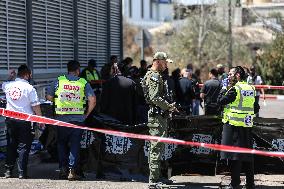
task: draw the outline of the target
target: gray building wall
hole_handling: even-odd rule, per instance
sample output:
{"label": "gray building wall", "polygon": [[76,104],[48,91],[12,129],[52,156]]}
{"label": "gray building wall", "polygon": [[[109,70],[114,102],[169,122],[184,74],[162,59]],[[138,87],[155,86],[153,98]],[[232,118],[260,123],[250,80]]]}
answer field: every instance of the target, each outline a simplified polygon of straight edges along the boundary
{"label": "gray building wall", "polygon": [[122,58],[122,4],[121,0],[55,0],[43,0],[39,1],[35,0],[0,0],[0,81],[6,80],[9,69],[16,69],[21,64],[28,64],[33,71],[34,80],[44,81],[53,79],[59,75],[66,72],[66,65],[69,60],[76,59],[81,63],[82,67],[86,66],[88,60],[92,58],[97,60],[98,66],[101,67],[108,62],[110,55],[116,55]]}

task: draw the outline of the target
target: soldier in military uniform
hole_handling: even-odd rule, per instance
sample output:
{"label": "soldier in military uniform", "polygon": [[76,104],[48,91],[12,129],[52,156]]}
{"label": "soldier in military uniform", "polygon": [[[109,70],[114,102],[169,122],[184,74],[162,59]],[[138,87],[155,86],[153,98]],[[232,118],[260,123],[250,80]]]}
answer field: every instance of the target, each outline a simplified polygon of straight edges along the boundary
{"label": "soldier in military uniform", "polygon": [[[167,137],[167,118],[170,112],[178,111],[175,106],[174,103],[170,104],[166,99],[167,95],[166,93],[167,89],[167,84],[163,79],[161,74],[167,67],[167,54],[163,52],[157,52],[153,58],[153,63],[151,68],[150,68],[141,82],[143,89],[144,94],[146,101],[150,108],[148,115],[148,122],[149,132],[151,136]],[[153,141],[151,141],[149,155],[149,171],[150,169],[149,180],[150,188],[156,188],[157,184],[164,181],[164,183],[166,179],[162,180],[160,170],[160,166],[161,156],[164,151],[164,143]]]}

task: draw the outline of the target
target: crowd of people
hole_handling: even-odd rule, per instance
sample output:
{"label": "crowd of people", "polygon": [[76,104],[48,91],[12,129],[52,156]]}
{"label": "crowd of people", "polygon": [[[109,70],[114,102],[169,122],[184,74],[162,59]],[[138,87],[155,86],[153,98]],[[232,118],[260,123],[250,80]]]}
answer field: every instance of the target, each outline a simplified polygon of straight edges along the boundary
{"label": "crowd of people", "polygon": [[[87,67],[81,71],[79,62],[74,60],[67,62],[67,74],[59,76],[48,88],[46,98],[54,103],[55,109],[55,119],[84,126],[84,120],[95,111],[110,116],[125,125],[134,125],[144,123],[149,126],[149,135],[167,137],[167,117],[173,113],[178,113],[188,116],[199,115],[199,108],[203,107],[205,115],[212,115],[223,116],[223,123],[222,144],[252,148],[251,128],[253,124],[253,116],[259,112],[259,101],[260,91],[255,91],[251,84],[263,84],[261,77],[257,75],[254,66],[246,71],[240,66],[230,69],[228,75],[225,71],[225,67],[221,64],[209,70],[209,78],[200,89],[200,70],[194,70],[192,64],[174,70],[170,77],[167,64],[174,62],[163,52],[156,52],[153,57],[153,61],[149,66],[145,60],[140,60],[140,67],[133,66],[133,58],[127,57],[119,63],[117,56],[110,56],[110,62],[104,65],[99,73],[95,59],[89,60]],[[8,140],[5,178],[10,178],[17,156],[18,164],[19,178],[27,178],[28,154],[31,146],[33,127],[31,123],[7,118]],[[33,114],[40,115],[39,102],[36,91],[29,82],[31,78],[31,70],[25,65],[20,65],[16,79],[14,71],[7,82],[3,83],[2,87],[7,99],[7,109]],[[58,140],[57,145],[60,172],[59,176],[63,179],[77,180],[84,175],[80,167],[80,163],[85,155],[80,154],[80,143],[83,131],[77,129],[57,127]],[[246,156],[241,156],[237,153],[221,153],[221,158],[231,160],[232,179],[231,188],[238,188],[240,182],[239,178],[241,165],[244,161],[247,169],[247,188],[254,188],[252,157]],[[160,178],[160,158],[164,147],[163,143],[152,141],[150,146],[149,167],[150,172],[149,179],[150,186],[155,188],[157,183],[166,181]]]}

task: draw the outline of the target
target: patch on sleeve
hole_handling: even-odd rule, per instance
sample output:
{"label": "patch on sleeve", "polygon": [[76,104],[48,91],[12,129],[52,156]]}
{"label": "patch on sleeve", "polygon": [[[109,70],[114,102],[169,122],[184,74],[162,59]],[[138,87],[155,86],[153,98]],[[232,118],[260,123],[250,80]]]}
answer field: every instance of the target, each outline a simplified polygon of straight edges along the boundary
{"label": "patch on sleeve", "polygon": [[155,82],[159,82],[159,77],[161,77],[157,74],[153,74],[150,78],[151,80]]}
{"label": "patch on sleeve", "polygon": [[249,97],[253,97],[254,95],[254,91],[252,90],[241,90],[241,92],[242,96]]}
{"label": "patch on sleeve", "polygon": [[245,125],[249,127],[251,127],[253,124],[253,117],[250,115],[246,115],[245,119],[244,120]]}

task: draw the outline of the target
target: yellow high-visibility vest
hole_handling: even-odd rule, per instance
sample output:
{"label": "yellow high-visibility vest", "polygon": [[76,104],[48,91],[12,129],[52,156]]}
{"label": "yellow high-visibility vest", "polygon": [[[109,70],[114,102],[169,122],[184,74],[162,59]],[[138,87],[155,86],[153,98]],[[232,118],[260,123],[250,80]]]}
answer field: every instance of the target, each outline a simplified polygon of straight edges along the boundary
{"label": "yellow high-visibility vest", "polygon": [[79,80],[75,81],[71,81],[66,78],[66,76],[61,76],[59,77],[58,78],[58,87],[55,93],[55,113],[60,115],[73,114],[84,114],[86,101],[85,100],[85,87],[87,83],[86,79],[80,78]]}
{"label": "yellow high-visibility vest", "polygon": [[251,127],[253,126],[254,110],[254,105],[256,92],[254,86],[250,85],[245,82],[238,82],[234,87],[237,93],[237,95],[235,101],[227,105],[224,109],[222,122],[225,123],[229,123],[229,124],[234,126]]}
{"label": "yellow high-visibility vest", "polygon": [[86,69],[86,80],[89,82],[93,80],[99,80],[99,78],[98,74],[96,70],[93,70],[91,73],[90,71]]}

